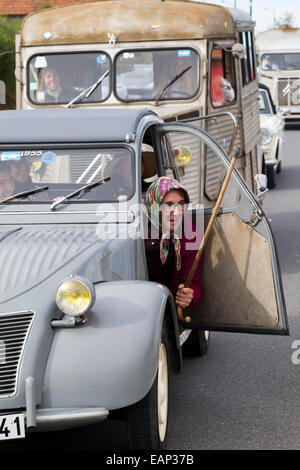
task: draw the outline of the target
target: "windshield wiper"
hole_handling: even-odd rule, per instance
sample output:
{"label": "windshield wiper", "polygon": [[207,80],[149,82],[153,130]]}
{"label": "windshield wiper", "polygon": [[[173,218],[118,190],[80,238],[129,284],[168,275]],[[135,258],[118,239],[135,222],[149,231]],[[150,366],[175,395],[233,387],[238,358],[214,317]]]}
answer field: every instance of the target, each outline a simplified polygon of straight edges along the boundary
{"label": "windshield wiper", "polygon": [[159,104],[158,103],[164,96],[172,85],[180,78],[190,69],[193,67],[191,66],[189,66],[173,78],[164,88],[158,97],[155,102],[155,105]]}
{"label": "windshield wiper", "polygon": [[0,201],[0,203],[4,203],[9,201],[15,199],[31,195],[32,194],[48,189],[48,186],[42,186],[44,187],[39,187],[19,193],[12,195]]}
{"label": "windshield wiper", "polygon": [[109,74],[109,70],[107,70],[96,82],[89,86],[67,104],[66,107],[67,108],[71,107],[74,104],[78,102],[82,101],[82,99],[87,98],[92,94],[95,89],[99,86],[105,77]]}
{"label": "windshield wiper", "polygon": [[103,179],[95,181],[96,182],[89,183],[64,197],[55,201],[50,207],[50,210],[55,210],[56,207],[63,202],[73,197],[78,194],[82,191],[86,191],[107,182],[112,178],[108,177],[103,178]]}

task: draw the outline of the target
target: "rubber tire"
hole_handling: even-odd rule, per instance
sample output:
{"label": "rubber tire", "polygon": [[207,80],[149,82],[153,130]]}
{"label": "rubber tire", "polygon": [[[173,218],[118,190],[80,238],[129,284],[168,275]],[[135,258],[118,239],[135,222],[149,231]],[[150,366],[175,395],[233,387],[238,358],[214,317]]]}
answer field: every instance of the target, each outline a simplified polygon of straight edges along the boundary
{"label": "rubber tire", "polygon": [[[129,447],[132,450],[161,450],[166,449],[168,425],[168,408],[166,412],[166,427],[164,439],[162,441],[159,434],[158,417],[158,398],[159,394],[158,389],[160,369],[160,365],[158,365],[158,369],[155,380],[148,394],[139,402],[125,409],[125,417]],[[165,348],[166,358],[165,369],[164,371],[167,375],[167,384],[169,381],[168,356],[168,348],[167,343],[162,336],[161,344]],[[166,388],[166,402],[168,407],[168,385]]]}
{"label": "rubber tire", "polygon": [[273,189],[276,187],[275,176],[275,171],[273,166],[266,166],[266,174],[268,182],[267,185],[269,189]]}
{"label": "rubber tire", "polygon": [[204,356],[207,352],[209,345],[209,336],[207,339],[205,331],[193,330],[185,342],[182,347],[182,352],[185,356],[194,357],[199,357]]}

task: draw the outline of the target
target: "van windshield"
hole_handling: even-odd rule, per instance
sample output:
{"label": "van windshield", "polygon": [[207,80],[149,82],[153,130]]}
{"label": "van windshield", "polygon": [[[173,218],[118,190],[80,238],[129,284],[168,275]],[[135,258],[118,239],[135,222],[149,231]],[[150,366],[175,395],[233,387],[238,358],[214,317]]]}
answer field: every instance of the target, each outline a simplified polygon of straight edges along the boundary
{"label": "van windshield", "polygon": [[[121,52],[116,58],[115,67],[115,78],[116,88],[115,92],[118,98],[122,101],[143,101],[156,100],[162,93],[165,87],[174,79],[173,83],[160,100],[184,100],[192,98],[197,92],[199,88],[199,55],[192,49],[186,48],[186,49],[138,50],[129,50]],[[180,75],[185,69],[186,71],[179,79],[175,80],[176,76]]]}
{"label": "van windshield", "polygon": [[270,54],[266,54],[262,55],[261,60],[261,64],[262,70],[266,71],[287,70],[300,70],[300,53],[272,53]]}
{"label": "van windshield", "polygon": [[0,202],[26,191],[31,191],[37,188],[46,188],[23,198],[14,198],[8,202],[54,201],[64,197],[87,184],[96,182],[103,178],[110,177],[109,181],[93,188],[88,191],[83,191],[76,195],[67,203],[82,201],[96,202],[117,201],[120,195],[128,199],[133,195],[135,185],[133,153],[127,148],[68,149],[59,149],[51,148],[45,149],[0,151]]}
{"label": "van windshield", "polygon": [[[97,52],[89,52],[35,55],[29,60],[27,72],[29,77],[27,94],[30,101],[39,105],[58,103],[56,104],[67,104],[84,90],[95,83],[103,74],[111,69],[111,64],[109,56],[103,52],[99,51]],[[109,73],[88,98],[84,98],[84,102],[101,102],[107,99],[111,91]]]}
{"label": "van windshield", "polygon": [[268,95],[266,90],[260,89],[259,92],[260,92],[259,99],[259,106],[260,114],[274,114],[273,111]]}

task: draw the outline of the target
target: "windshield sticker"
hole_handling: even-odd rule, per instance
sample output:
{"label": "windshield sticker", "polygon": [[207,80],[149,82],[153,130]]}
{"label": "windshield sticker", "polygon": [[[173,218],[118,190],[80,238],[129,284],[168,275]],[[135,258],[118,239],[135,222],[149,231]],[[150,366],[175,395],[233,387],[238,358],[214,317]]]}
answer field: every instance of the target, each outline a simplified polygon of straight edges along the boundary
{"label": "windshield sticker", "polygon": [[98,64],[103,65],[107,63],[107,59],[106,55],[102,54],[98,56],[96,60]]}
{"label": "windshield sticker", "polygon": [[35,82],[30,82],[30,90],[32,91],[33,89],[33,91],[37,90],[37,85],[39,85]]}
{"label": "windshield sticker", "polygon": [[124,52],[123,54],[123,58],[126,59],[131,59],[135,57],[135,56],[134,52]]}
{"label": "windshield sticker", "polygon": [[48,151],[42,155],[41,161],[47,164],[52,163],[54,163],[56,160],[56,154],[50,151]]}
{"label": "windshield sticker", "polygon": [[45,57],[43,56],[37,56],[35,61],[34,66],[36,68],[46,68],[47,66],[47,62]]}
{"label": "windshield sticker", "polygon": [[41,102],[45,101],[45,92],[43,91],[38,91],[36,95],[36,97],[37,101]]}
{"label": "windshield sticker", "polygon": [[191,50],[178,50],[178,57],[190,57],[191,53]]}
{"label": "windshield sticker", "polygon": [[11,151],[4,151],[6,152],[2,152],[1,159],[1,161],[5,161],[12,160],[17,161],[21,159],[21,152]]}
{"label": "windshield sticker", "polygon": [[42,155],[42,151],[40,151],[32,150],[34,151],[28,150],[24,151],[21,151],[21,157],[27,157],[40,156]]}

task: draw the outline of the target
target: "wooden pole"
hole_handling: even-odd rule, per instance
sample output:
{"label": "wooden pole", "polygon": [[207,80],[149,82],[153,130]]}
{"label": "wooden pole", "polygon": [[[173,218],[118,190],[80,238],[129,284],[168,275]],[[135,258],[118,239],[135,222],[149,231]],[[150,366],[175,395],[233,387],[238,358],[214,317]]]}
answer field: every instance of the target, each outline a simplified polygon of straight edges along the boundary
{"label": "wooden pole", "polygon": [[[234,168],[236,161],[236,156],[233,156],[231,162],[230,166],[228,170],[220,192],[215,205],[207,227],[203,237],[201,241],[200,246],[196,255],[191,269],[187,278],[185,282],[184,287],[189,287],[195,273],[206,243],[208,239],[220,206],[223,198],[231,177],[232,172]],[[179,320],[187,323],[191,323],[191,316],[184,317],[182,307],[177,306],[177,314]]]}

